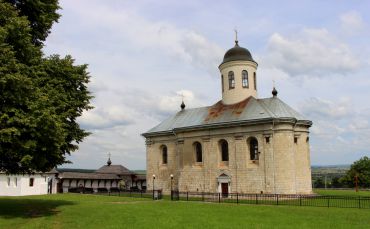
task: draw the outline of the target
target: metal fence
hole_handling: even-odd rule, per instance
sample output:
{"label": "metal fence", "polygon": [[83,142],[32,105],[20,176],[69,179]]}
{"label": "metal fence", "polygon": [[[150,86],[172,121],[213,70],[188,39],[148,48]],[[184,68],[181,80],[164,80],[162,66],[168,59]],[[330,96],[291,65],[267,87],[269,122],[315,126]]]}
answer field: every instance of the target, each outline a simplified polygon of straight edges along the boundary
{"label": "metal fence", "polygon": [[91,189],[87,189],[78,188],[74,189],[69,189],[70,194],[71,193],[90,194],[99,195],[118,196],[127,197],[148,198],[157,200],[162,199],[162,191],[160,190],[149,190],[151,191],[141,190],[136,191],[128,190],[124,190],[114,189],[110,190],[106,189],[99,189],[95,192]]}
{"label": "metal fence", "polygon": [[330,207],[345,208],[357,208],[370,209],[370,197],[352,196],[339,196],[317,195],[298,195],[276,194],[252,194],[230,193],[227,194],[217,193],[189,192],[181,192],[173,191],[171,197],[172,200],[192,201],[201,201],[210,202],[227,203],[244,204],[279,205],[302,206]]}
{"label": "metal fence", "polygon": [[[219,193],[195,192],[186,192],[172,191],[171,194],[170,199],[174,201],[197,201],[221,203],[243,204],[266,205],[278,205],[301,206],[329,207],[344,208],[351,208],[370,209],[370,197],[356,196],[313,195],[299,195],[277,194],[254,194],[232,193],[225,194]],[[145,198],[156,200],[162,199],[163,198],[161,190],[136,191],[128,190],[112,190],[108,191],[100,190],[97,192],[92,192],[92,190],[87,189],[72,189],[68,192],[87,194],[104,195],[115,196]]]}

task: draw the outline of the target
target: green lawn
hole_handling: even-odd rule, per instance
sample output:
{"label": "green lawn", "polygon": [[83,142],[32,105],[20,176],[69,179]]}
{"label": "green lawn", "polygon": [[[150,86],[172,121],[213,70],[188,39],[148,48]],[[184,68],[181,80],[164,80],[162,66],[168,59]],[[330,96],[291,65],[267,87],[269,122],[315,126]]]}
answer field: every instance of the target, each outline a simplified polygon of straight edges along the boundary
{"label": "green lawn", "polygon": [[71,194],[59,194],[55,195],[11,198],[5,197],[0,197],[0,228],[107,228],[247,228],[337,228],[370,228],[370,210],[314,207],[272,206],[224,204],[197,202],[173,202],[165,200],[155,201],[147,199],[107,196],[102,196]]}
{"label": "green lawn", "polygon": [[370,197],[370,191],[361,191],[357,192],[354,190],[332,190],[318,189],[314,189],[314,192],[318,194],[323,195],[347,196],[365,196]]}

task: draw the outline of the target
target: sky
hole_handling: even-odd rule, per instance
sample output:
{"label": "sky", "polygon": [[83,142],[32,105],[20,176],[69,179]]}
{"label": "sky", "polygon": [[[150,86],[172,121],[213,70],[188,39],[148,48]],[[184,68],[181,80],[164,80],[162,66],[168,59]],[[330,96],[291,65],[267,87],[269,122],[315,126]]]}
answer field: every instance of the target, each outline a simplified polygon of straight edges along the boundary
{"label": "sky", "polygon": [[310,132],[311,165],[326,165],[349,164],[363,156],[370,156],[370,24],[370,1],[307,1],[209,1],[189,0],[185,1],[151,0],[135,1],[61,0],[60,20],[53,27],[44,47],[45,54],[71,55],[77,64],[87,64],[91,79],[89,88],[95,98],[91,101],[95,109],[85,112],[78,120],[81,127],[93,133],[79,145],[79,149],[66,159],[72,161],[64,167],[94,169],[105,164],[110,152],[113,164],[121,164],[130,169],[146,169],[145,139],[140,135],[180,110],[182,95],[187,108],[212,105],[221,99],[221,85],[218,67],[226,51],[234,46],[234,29],[238,30],[239,45],[248,49],[257,63],[258,98],[270,97],[274,80],[279,98],[313,122]]}

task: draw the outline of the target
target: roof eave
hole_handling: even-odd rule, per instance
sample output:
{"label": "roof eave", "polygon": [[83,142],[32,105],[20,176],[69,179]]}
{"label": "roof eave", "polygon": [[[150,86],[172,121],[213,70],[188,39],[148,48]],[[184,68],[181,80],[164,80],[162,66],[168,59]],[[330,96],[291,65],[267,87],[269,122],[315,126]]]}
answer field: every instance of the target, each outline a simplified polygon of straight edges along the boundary
{"label": "roof eave", "polygon": [[222,127],[233,127],[242,125],[253,124],[253,125],[274,122],[284,123],[282,122],[288,123],[304,125],[308,127],[312,126],[312,121],[308,120],[298,120],[295,118],[286,117],[288,118],[281,117],[283,118],[271,118],[257,119],[241,121],[224,122],[218,123],[213,123],[200,125],[183,127],[175,128],[171,130],[155,132],[149,132],[141,134],[143,136],[147,138],[148,137],[157,136],[174,135],[174,132],[187,131],[203,129],[212,129]]}

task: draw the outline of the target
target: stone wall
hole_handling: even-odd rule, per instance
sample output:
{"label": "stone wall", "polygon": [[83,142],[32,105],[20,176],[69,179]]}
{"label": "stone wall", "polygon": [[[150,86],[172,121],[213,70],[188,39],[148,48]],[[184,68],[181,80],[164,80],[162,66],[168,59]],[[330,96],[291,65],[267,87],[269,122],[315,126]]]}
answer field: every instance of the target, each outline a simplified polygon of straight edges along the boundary
{"label": "stone wall", "polygon": [[[266,124],[232,127],[225,127],[209,130],[196,130],[178,133],[172,135],[151,137],[147,139],[147,190],[153,190],[153,173],[155,176],[154,189],[162,189],[164,193],[169,193],[171,188],[171,174],[173,175],[172,186],[174,190],[197,192],[220,192],[219,177],[223,175],[222,182],[228,179],[228,191],[242,193],[267,193],[294,194],[298,193],[307,194],[312,192],[310,166],[308,131],[307,127],[298,127],[293,124]],[[259,160],[250,160],[249,143],[249,137],[255,137],[258,142]],[[219,143],[221,139],[227,140],[229,148],[229,161],[224,163],[221,159],[221,151]],[[194,143],[201,142],[203,154],[201,162],[196,162]],[[168,163],[163,165],[161,148],[164,144],[168,148]],[[294,138],[298,138],[295,144]]]}

